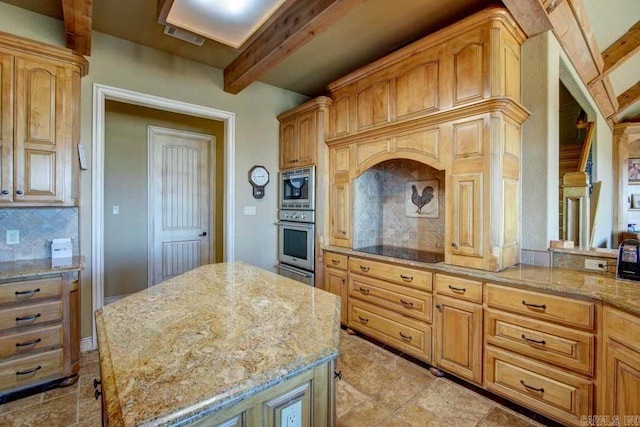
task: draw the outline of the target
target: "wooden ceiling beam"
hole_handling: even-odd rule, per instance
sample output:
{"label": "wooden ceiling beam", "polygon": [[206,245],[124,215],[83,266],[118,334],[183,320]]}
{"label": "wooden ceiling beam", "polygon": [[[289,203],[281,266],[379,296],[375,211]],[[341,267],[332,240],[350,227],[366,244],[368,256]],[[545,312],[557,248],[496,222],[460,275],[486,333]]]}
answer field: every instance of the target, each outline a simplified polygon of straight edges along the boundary
{"label": "wooden ceiling beam", "polygon": [[224,69],[224,91],[236,94],[258,79],[267,72],[283,61],[318,34],[331,26],[356,6],[364,0],[298,0],[294,2],[285,2],[284,7],[289,7],[283,12],[276,12],[279,16],[273,21],[267,21],[267,27],[258,29],[260,35],[254,39],[243,49],[238,57]]}
{"label": "wooden ceiling beam", "polygon": [[636,102],[640,101],[640,80],[636,84],[617,97],[617,99],[619,106],[617,113],[621,113]]}
{"label": "wooden ceiling beam", "polygon": [[593,85],[611,73],[640,50],[640,21],[638,21],[624,35],[605,50],[602,54],[604,65],[602,73],[589,83],[589,85]]}
{"label": "wooden ceiling beam", "polygon": [[532,37],[551,29],[551,23],[543,5],[539,0],[502,0],[503,3],[528,37]]}
{"label": "wooden ceiling beam", "polygon": [[84,56],[89,56],[91,52],[92,24],[92,10],[93,4],[92,0],[62,0],[63,13],[65,26],[65,30],[67,38],[67,47]]}

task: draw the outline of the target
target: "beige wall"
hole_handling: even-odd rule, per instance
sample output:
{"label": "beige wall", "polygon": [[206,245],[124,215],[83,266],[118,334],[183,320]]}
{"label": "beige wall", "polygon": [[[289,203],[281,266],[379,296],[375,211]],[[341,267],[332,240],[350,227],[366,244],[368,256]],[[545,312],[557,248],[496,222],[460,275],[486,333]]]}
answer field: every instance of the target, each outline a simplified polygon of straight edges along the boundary
{"label": "beige wall", "polygon": [[[86,145],[89,164],[92,158],[92,84],[97,83],[191,103],[236,113],[235,141],[235,194],[229,196],[235,208],[235,226],[234,235],[236,260],[249,262],[264,268],[272,268],[276,262],[277,232],[275,225],[277,189],[274,182],[278,168],[278,114],[302,103],[307,97],[264,84],[256,82],[236,96],[223,92],[223,74],[221,70],[183,59],[94,31],[92,41],[89,76],[83,77],[81,91],[81,142]],[[61,21],[49,18],[0,2],[0,31],[6,32],[61,46],[65,44],[64,26]],[[92,194],[91,169],[81,173],[80,224],[81,252],[86,258],[85,269],[82,273],[82,337],[91,336],[91,262],[91,206]],[[248,170],[255,164],[264,165],[271,173],[272,181],[266,188],[265,198],[258,200],[253,199],[247,177]],[[257,216],[243,216],[243,206],[257,206]]]}
{"label": "beige wall", "polygon": [[[147,288],[147,253],[148,249],[147,192],[147,126],[156,126],[211,135],[215,137],[216,145],[212,147],[215,152],[215,201],[213,201],[215,224],[214,228],[216,261],[222,262],[223,237],[224,147],[224,123],[220,121],[210,120],[113,101],[106,102],[105,136],[105,156],[104,217],[105,235],[104,244],[105,298],[132,293]],[[113,215],[112,210],[113,205],[119,206],[120,211],[119,215]]]}

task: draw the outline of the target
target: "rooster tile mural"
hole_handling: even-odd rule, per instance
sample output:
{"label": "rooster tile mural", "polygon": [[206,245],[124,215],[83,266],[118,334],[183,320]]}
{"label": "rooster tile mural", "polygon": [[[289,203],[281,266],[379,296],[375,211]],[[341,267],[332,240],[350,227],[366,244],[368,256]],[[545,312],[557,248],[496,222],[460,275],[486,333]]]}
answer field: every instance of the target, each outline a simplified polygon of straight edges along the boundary
{"label": "rooster tile mural", "polygon": [[444,253],[444,195],[445,173],[418,162],[406,159],[395,159],[378,164],[364,172],[354,181],[354,248],[359,248],[377,245],[384,245]]}

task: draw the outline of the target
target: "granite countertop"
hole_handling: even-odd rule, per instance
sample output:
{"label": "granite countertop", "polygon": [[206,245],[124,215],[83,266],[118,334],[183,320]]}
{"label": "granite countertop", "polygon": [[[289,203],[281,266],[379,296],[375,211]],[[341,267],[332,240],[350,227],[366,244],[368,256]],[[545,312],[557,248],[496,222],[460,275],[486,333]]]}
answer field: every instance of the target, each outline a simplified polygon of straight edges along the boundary
{"label": "granite countertop", "polygon": [[327,246],[322,249],[347,255],[379,260],[416,267],[438,272],[462,275],[484,281],[544,291],[576,297],[586,297],[602,301],[616,307],[640,316],[640,281],[619,280],[611,275],[596,273],[590,273],[566,269],[538,267],[520,264],[506,269],[500,272],[493,272],[448,265],[443,262],[435,263],[424,263],[379,255],[370,254],[351,249],[333,246]]}
{"label": "granite countertop", "polygon": [[84,260],[84,256],[75,256],[70,258],[52,259],[43,259],[25,260],[9,262],[0,262],[0,280],[4,280],[21,278],[33,276],[40,276],[55,273],[70,271],[77,271],[83,269]]}
{"label": "granite countertop", "polygon": [[337,357],[339,344],[340,300],[334,295],[244,263],[237,262],[206,265],[117,301],[96,312],[96,318],[102,385],[110,425],[178,425],[223,408],[307,370]]}

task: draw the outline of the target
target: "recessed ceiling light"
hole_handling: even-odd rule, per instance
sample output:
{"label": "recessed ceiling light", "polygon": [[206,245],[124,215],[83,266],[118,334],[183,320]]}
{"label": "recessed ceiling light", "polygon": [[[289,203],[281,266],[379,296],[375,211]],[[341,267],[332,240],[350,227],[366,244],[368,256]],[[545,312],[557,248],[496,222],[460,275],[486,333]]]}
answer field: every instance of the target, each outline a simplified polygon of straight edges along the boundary
{"label": "recessed ceiling light", "polygon": [[167,15],[166,22],[172,25],[223,43],[238,49],[286,0],[174,0],[170,10]]}

